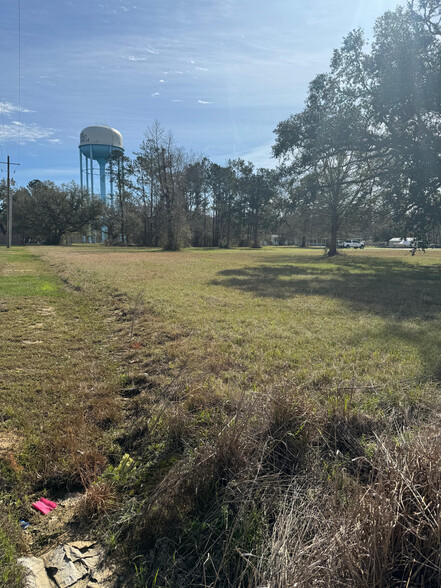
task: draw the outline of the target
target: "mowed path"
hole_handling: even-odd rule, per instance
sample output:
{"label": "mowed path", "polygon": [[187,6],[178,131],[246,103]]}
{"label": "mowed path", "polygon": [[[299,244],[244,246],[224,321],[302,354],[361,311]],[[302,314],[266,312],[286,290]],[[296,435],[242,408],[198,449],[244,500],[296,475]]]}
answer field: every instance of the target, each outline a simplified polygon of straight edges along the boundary
{"label": "mowed path", "polygon": [[75,487],[104,466],[105,459],[99,449],[104,442],[106,424],[119,419],[119,410],[115,390],[118,377],[109,342],[109,327],[92,300],[80,292],[70,288],[42,261],[23,248],[13,248],[9,251],[0,250],[0,325],[2,342],[0,357],[0,457],[5,473],[0,492],[20,487],[22,493],[46,484]]}

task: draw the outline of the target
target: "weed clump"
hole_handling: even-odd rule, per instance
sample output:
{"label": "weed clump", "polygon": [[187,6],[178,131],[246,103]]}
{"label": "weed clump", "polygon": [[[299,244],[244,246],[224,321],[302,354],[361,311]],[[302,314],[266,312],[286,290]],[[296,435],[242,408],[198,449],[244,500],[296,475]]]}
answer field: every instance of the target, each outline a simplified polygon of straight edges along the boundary
{"label": "weed clump", "polygon": [[106,515],[116,510],[118,495],[115,488],[112,483],[101,480],[90,485],[87,489],[79,504],[77,513],[79,518],[85,521],[92,521],[101,516]]}
{"label": "weed clump", "polygon": [[[255,395],[237,400],[233,417],[229,398],[229,416],[202,444],[177,448],[176,441],[183,433],[189,439],[190,415],[177,414],[174,406],[164,412],[163,429],[158,429],[165,437],[161,445],[155,437],[156,459],[147,463],[135,459],[126,490],[137,488],[124,511],[115,510],[105,522],[129,548],[125,554],[136,563],[136,573],[146,584],[154,582],[164,586],[190,585],[239,587],[324,585],[331,586],[438,586],[441,581],[439,538],[441,531],[441,445],[436,426],[410,421],[391,438],[391,426],[352,410],[335,411],[324,405],[319,408],[298,395],[275,392],[268,395]],[[179,459],[172,458],[172,449],[179,449]],[[155,483],[148,484],[150,475],[154,477]]]}
{"label": "weed clump", "polygon": [[374,586],[439,586],[441,581],[441,560],[439,550],[441,489],[440,436],[430,427],[410,439],[401,436],[396,443],[378,437],[375,454],[371,461],[371,473],[367,482],[362,482],[356,473],[348,474],[343,464],[336,464],[332,478],[314,490],[294,480],[283,499],[274,524],[266,542],[267,548],[259,560],[259,579],[272,585],[308,587],[314,583],[330,586],[358,586],[367,588]]}

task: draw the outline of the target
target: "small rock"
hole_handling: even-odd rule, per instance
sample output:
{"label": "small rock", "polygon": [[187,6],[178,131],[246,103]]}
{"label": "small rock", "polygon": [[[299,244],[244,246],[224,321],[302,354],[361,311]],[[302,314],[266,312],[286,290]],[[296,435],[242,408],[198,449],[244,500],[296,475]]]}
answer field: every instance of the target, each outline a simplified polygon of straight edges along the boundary
{"label": "small rock", "polygon": [[45,556],[44,561],[47,568],[51,568],[58,569],[63,565],[65,556],[64,547],[63,545],[58,545],[56,549],[52,553]]}
{"label": "small rock", "polygon": [[83,561],[87,566],[89,569],[89,573],[93,573],[93,569],[94,571],[100,564],[103,558],[97,555],[95,556],[88,557],[83,559]]}
{"label": "small rock", "polygon": [[84,577],[86,578],[81,579],[72,586],[71,588],[87,588],[87,587],[89,584],[89,576]]}
{"label": "small rock", "polygon": [[73,507],[78,501],[82,499],[83,495],[79,492],[75,492],[73,493],[69,493],[64,496],[59,502],[58,505],[64,507]]}
{"label": "small rock", "polygon": [[25,580],[25,584],[26,588],[52,588],[48,575],[47,575],[43,559],[31,556],[32,557],[20,557],[17,562],[27,570],[27,576]]}
{"label": "small rock", "polygon": [[64,547],[65,553],[67,558],[74,562],[78,561],[83,559],[83,553],[78,549],[70,544],[65,544]]}
{"label": "small rock", "polygon": [[[54,580],[57,588],[86,588],[90,587],[97,588],[110,588],[114,585],[115,577],[115,570],[107,568],[101,569],[100,567],[105,557],[105,549],[95,541],[88,541],[75,541],[69,544],[60,545],[50,554],[46,556],[44,562],[50,577],[50,581]],[[38,586],[31,588],[40,588],[40,584]]]}
{"label": "small rock", "polygon": [[70,561],[66,561],[64,566],[56,571],[53,577],[59,588],[67,588],[74,585],[77,587],[78,580],[86,579],[88,573],[88,569],[82,561],[74,562]]}
{"label": "small rock", "polygon": [[112,570],[108,568],[104,568],[104,569],[97,570],[92,572],[90,576],[92,580],[96,582],[101,583],[100,584],[110,580],[114,574],[113,570]]}
{"label": "small rock", "polygon": [[67,588],[75,584],[80,580],[84,578],[88,575],[88,568],[82,560],[82,553],[75,548],[68,545],[59,545],[51,555],[45,559],[45,564],[54,580],[60,588]]}

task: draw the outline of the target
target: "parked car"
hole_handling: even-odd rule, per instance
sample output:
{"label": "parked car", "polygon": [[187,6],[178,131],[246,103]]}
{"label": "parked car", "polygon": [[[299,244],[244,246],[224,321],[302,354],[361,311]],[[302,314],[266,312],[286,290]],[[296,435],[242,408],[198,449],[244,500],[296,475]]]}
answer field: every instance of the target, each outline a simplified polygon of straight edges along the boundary
{"label": "parked car", "polygon": [[365,246],[365,242],[359,239],[353,239],[351,240],[346,240],[342,242],[338,245],[342,248],[358,248],[363,249]]}
{"label": "parked car", "polygon": [[403,248],[409,248],[413,247],[414,242],[414,238],[412,237],[407,237],[403,238],[397,237],[389,240],[388,244],[390,247]]}

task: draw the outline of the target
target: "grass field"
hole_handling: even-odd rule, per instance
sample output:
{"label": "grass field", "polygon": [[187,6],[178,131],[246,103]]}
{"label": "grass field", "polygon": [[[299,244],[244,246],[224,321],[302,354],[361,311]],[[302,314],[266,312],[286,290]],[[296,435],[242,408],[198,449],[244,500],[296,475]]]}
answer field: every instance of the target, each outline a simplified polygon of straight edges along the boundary
{"label": "grass field", "polygon": [[[212,375],[220,386],[233,381],[242,388],[258,389],[280,384],[303,388],[334,387],[345,381],[354,381],[357,385],[380,384],[396,390],[400,380],[429,375],[437,369],[440,346],[440,313],[441,257],[438,252],[429,252],[423,257],[412,258],[407,251],[366,251],[347,253],[334,260],[325,259],[319,251],[303,251],[286,248],[242,251],[192,250],[177,255],[159,251],[137,251],[79,248],[38,250],[46,260],[67,272],[78,285],[99,283],[118,290],[146,308],[148,315],[172,332],[171,340],[163,344],[181,371],[204,383]],[[152,352],[149,340],[146,356]]]}
{"label": "grass field", "polygon": [[[369,250],[348,252],[329,260],[321,251],[278,248],[255,250],[193,249],[174,254],[156,250],[80,246],[67,248],[38,247],[0,252],[0,316],[4,347],[0,357],[0,458],[3,519],[21,510],[31,494],[47,487],[83,486],[87,490],[82,516],[92,517],[109,546],[122,545],[125,558],[136,563],[135,586],[291,586],[309,586],[315,581],[337,586],[435,586],[441,577],[434,536],[440,531],[438,474],[426,474],[438,466],[437,427],[441,339],[441,253],[435,250],[412,257],[408,251]],[[115,507],[117,497],[125,497],[123,509]],[[5,554],[15,547],[3,540]]]}

